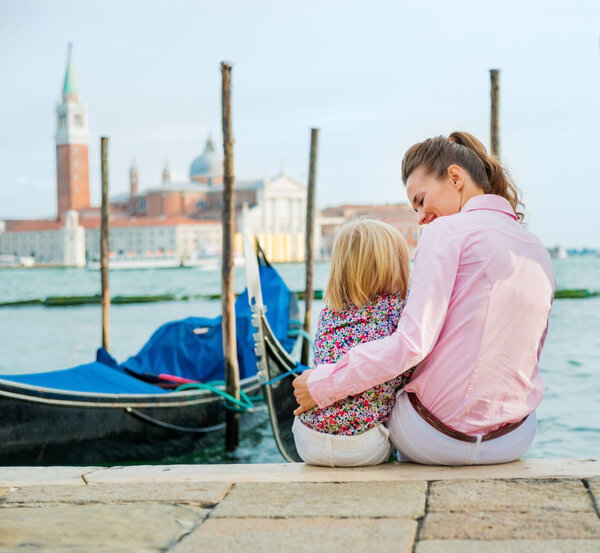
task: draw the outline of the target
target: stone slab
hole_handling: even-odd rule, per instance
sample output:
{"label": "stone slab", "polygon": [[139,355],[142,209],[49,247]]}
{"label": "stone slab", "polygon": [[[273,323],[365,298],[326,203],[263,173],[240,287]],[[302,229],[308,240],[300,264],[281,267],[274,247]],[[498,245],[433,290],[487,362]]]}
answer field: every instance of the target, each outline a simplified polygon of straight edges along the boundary
{"label": "stone slab", "polygon": [[[500,465],[453,467],[440,467],[419,465],[411,463],[388,463],[373,467],[339,468],[316,467],[300,463],[227,465],[178,465],[114,467],[95,471],[87,468],[79,469],[87,473],[85,477],[88,483],[113,482],[177,482],[200,481],[249,482],[334,482],[430,480],[535,478],[564,477],[592,478],[600,475],[600,460],[594,459],[585,460],[567,459],[529,459]],[[3,483],[0,470],[0,485],[17,485],[13,483]]]}
{"label": "stone slab", "polygon": [[365,553],[365,551],[393,551],[397,553],[411,553],[417,525],[416,521],[400,519],[329,519],[325,518],[265,519],[218,519],[210,518],[173,548],[168,553],[259,553],[283,551],[289,553]]}
{"label": "stone slab", "polygon": [[[83,486],[29,486],[21,488],[14,488],[0,500],[0,506],[14,506],[14,504],[69,503],[73,504],[145,502],[183,503],[196,505],[208,508],[214,507],[230,489],[231,484],[222,482],[176,483],[167,484],[166,483],[124,483],[120,484],[112,483]],[[0,499],[2,494],[0,490]]]}
{"label": "stone slab", "polygon": [[579,511],[592,511],[594,507],[588,492],[581,480],[572,478],[558,479],[478,480],[440,481],[431,483],[428,501],[428,512],[445,511],[462,512],[485,511],[521,511],[544,510],[568,512]]}
{"label": "stone slab", "polygon": [[49,484],[54,485],[85,485],[85,481],[81,476],[91,472],[98,474],[108,469],[100,467],[29,467],[0,467],[0,487],[19,487],[31,485]]}
{"label": "stone slab", "polygon": [[45,552],[50,550],[65,551],[75,550],[91,552],[95,543],[107,550],[151,551],[164,550],[173,545],[183,536],[191,531],[202,521],[209,511],[201,508],[186,506],[151,504],[138,504],[134,507],[130,505],[47,505],[41,508],[29,507],[3,508],[0,513],[0,551],[6,551],[9,547],[16,548],[36,547]]}
{"label": "stone slab", "polygon": [[594,512],[578,512],[574,513],[546,512],[539,511],[526,513],[516,512],[512,513],[502,512],[456,513],[427,513],[420,531],[420,540],[462,540],[477,539],[482,540],[533,539],[600,539],[600,520]]}
{"label": "stone slab", "polygon": [[504,540],[500,541],[466,540],[428,540],[419,542],[416,546],[415,553],[597,553],[600,549],[600,540],[592,540],[575,539],[571,540]]}
{"label": "stone slab", "polygon": [[417,518],[424,515],[426,482],[375,482],[327,483],[248,483],[236,484],[225,498],[211,513],[212,518],[222,517],[235,518],[253,517],[268,518],[324,517],[341,518],[347,517],[356,518]]}

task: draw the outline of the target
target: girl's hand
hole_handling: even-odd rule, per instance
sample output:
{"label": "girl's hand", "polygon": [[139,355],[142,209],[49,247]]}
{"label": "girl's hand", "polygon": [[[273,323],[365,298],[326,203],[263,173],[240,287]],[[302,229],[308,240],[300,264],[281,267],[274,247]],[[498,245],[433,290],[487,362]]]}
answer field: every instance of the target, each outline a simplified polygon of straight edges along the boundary
{"label": "girl's hand", "polygon": [[294,391],[294,395],[299,406],[293,413],[293,414],[297,416],[306,411],[316,406],[316,403],[313,399],[309,391],[307,382],[310,374],[314,369],[308,369],[293,380]]}

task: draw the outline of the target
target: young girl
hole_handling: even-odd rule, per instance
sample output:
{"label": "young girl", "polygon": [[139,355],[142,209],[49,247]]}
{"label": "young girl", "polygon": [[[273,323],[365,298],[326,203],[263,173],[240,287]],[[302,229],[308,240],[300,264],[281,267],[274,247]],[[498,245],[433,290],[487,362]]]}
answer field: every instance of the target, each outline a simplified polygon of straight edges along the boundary
{"label": "young girl", "polygon": [[[326,306],[320,313],[314,345],[314,365],[335,362],[353,346],[388,336],[396,330],[405,302],[409,277],[409,257],[406,241],[398,230],[385,223],[368,219],[358,219],[343,225],[336,238],[333,249],[330,276],[325,295]],[[315,407],[296,418],[292,427],[299,456],[308,464],[331,466],[362,466],[379,464],[388,460],[391,450],[388,430],[384,425],[394,405],[396,391],[409,381],[412,371],[407,371],[400,376],[357,395],[351,396],[322,409]]]}

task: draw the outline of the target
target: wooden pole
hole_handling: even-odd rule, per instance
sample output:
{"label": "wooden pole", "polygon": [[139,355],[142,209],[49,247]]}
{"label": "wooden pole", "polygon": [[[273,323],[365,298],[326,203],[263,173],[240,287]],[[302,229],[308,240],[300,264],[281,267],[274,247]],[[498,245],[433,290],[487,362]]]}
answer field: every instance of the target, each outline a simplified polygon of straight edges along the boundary
{"label": "wooden pole", "polygon": [[499,159],[500,159],[500,69],[490,69],[491,93],[491,107],[490,130],[490,150],[492,155]]}
{"label": "wooden pole", "polygon": [[[231,65],[223,61],[221,65],[222,79],[222,120],[224,159],[224,171],[222,211],[223,239],[222,254],[222,320],[223,346],[225,366],[226,391],[238,400],[240,396],[240,384],[236,342],[236,331],[233,254],[233,240],[235,229],[234,184],[233,142],[231,104]],[[239,413],[227,409],[226,418],[226,450],[233,451],[239,443]]]}
{"label": "wooden pole", "polygon": [[[314,243],[315,203],[316,171],[319,129],[311,128],[311,140],[309,164],[309,173],[307,193],[306,223],[305,242],[305,263],[306,271],[305,304],[304,331],[310,334],[311,329],[312,302],[314,293],[313,288]],[[301,364],[308,365],[309,360],[309,342],[304,339],[301,354]]]}
{"label": "wooden pole", "polygon": [[109,280],[109,226],[108,165],[108,137],[101,137],[101,219],[100,242],[101,287],[102,338],[102,347],[109,351],[110,349],[110,303]]}

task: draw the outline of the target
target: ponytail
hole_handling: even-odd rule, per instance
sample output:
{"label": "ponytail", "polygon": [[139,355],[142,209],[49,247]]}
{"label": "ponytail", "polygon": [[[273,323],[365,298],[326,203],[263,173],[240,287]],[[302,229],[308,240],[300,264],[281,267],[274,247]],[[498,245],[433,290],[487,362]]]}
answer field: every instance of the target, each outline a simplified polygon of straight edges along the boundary
{"label": "ponytail", "polygon": [[523,210],[524,206],[520,197],[520,192],[508,173],[494,156],[490,156],[482,143],[471,134],[464,132],[454,132],[447,138],[440,136],[426,140],[411,147],[406,153],[402,163],[402,177],[405,184],[410,174],[419,167],[424,167],[427,172],[435,174],[439,177],[443,177],[450,165],[458,165],[469,173],[475,183],[487,194],[495,194],[505,198],[510,204],[518,220],[522,223],[524,216]]}
{"label": "ponytail", "polygon": [[524,213],[520,210],[525,208],[521,200],[520,193],[507,170],[501,164],[498,159],[494,156],[489,155],[483,144],[471,134],[464,132],[454,132],[448,137],[448,141],[464,146],[474,152],[483,164],[484,168],[491,191],[490,193],[503,197],[508,200],[519,221],[523,221]]}

